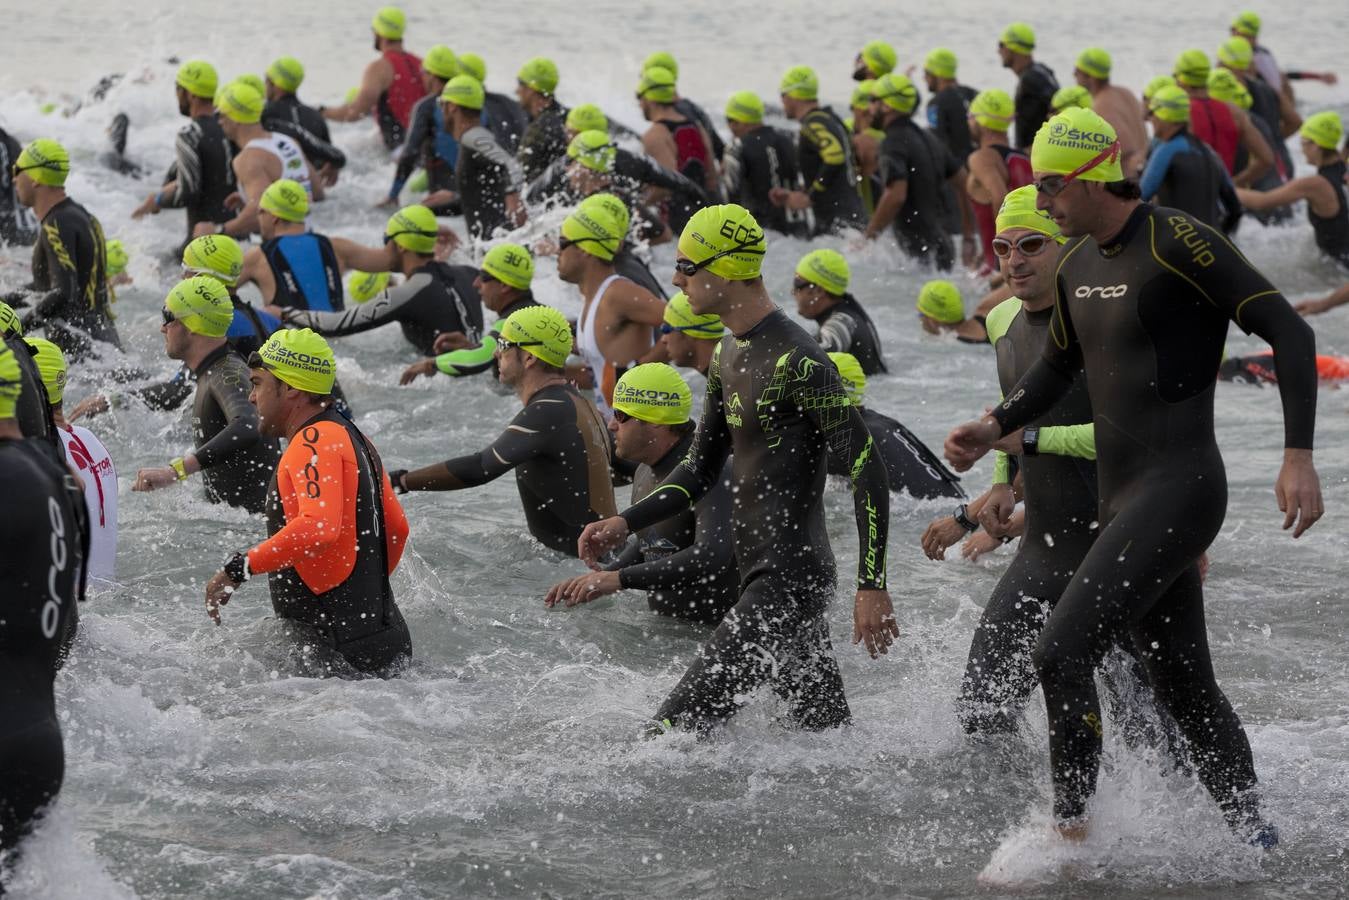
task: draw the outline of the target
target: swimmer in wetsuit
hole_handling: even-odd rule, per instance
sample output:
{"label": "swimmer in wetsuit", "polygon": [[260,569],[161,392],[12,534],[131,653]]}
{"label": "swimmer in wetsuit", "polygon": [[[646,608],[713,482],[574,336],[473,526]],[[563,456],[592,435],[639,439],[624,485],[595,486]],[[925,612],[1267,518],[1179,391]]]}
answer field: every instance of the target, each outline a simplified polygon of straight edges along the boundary
{"label": "swimmer in wetsuit", "polygon": [[[459,146],[455,170],[455,192],[463,212],[469,236],[477,241],[492,238],[498,230],[511,230],[523,224],[527,216],[520,197],[525,181],[525,174],[519,162],[498,144],[492,132],[483,126],[481,119],[485,96],[482,85],[469,75],[458,75],[449,81],[440,95],[442,115]],[[450,198],[442,191],[428,196],[426,205],[435,208]]]}
{"label": "swimmer in wetsuit", "polygon": [[[488,90],[484,94],[483,122],[492,132],[499,144],[511,154],[517,154],[523,137],[531,119],[517,99]],[[480,83],[486,86],[487,71],[485,62],[478,54],[467,52],[458,55],[459,73],[473,76]]]}
{"label": "swimmer in wetsuit", "polygon": [[461,71],[458,62],[450,48],[438,44],[430,49],[422,61],[421,77],[426,93],[416,104],[411,113],[409,130],[398,157],[393,182],[382,205],[396,207],[402,190],[419,164],[426,175],[429,193],[453,192],[455,188],[455,168],[458,157],[459,147],[440,106],[440,95],[446,84]]}
{"label": "swimmer in wetsuit", "polygon": [[[716,625],[739,598],[739,576],[731,545],[731,465],[728,459],[719,478],[695,506],[639,532],[602,571],[569,578],[552,586],[545,598],[546,605],[576,606],[625,589],[645,590],[652,612]],[[614,416],[609,425],[618,459],[640,464],[633,479],[632,500],[634,504],[654,491],[686,456],[694,440],[694,424],[690,419],[692,397],[688,385],[672,367],[663,363],[648,363],[627,371],[615,387]]]}
{"label": "swimmer in wetsuit", "polygon": [[817,327],[816,338],[826,353],[844,353],[852,355],[861,365],[865,375],[880,374],[887,371],[881,348],[880,336],[865,309],[849,292],[850,270],[845,258],[838,251],[823,249],[810,252],[799,260],[795,270],[792,292],[800,316],[815,323]]}
{"label": "swimmer in wetsuit", "polygon": [[1234,232],[1241,216],[1242,208],[1230,179],[1220,160],[1210,147],[1189,131],[1190,98],[1179,86],[1161,86],[1148,101],[1148,115],[1156,140],[1147,162],[1140,185],[1141,199],[1169,208],[1180,209],[1210,226],[1229,234]]}
{"label": "swimmer in wetsuit", "polygon": [[964,313],[963,301],[959,288],[952,282],[944,280],[933,280],[925,283],[919,294],[915,306],[919,314],[921,326],[924,332],[934,335],[953,333],[958,342],[970,344],[989,344],[989,337],[984,318],[977,315],[967,318]]}
{"label": "swimmer in wetsuit", "polygon": [[1059,258],[1054,309],[1043,354],[991,415],[953,430],[946,443],[947,458],[962,472],[1000,439],[1047,413],[1072,388],[1076,369],[1082,367],[1093,412],[1099,486],[1099,534],[1045,623],[1033,655],[1049,709],[1055,816],[1060,834],[1073,841],[1086,837],[1088,803],[1095,790],[1101,747],[1099,724],[1084,719],[1096,706],[1093,672],[1112,643],[1128,632],[1140,649],[1153,688],[1190,744],[1198,774],[1235,832],[1261,847],[1277,844],[1277,831],[1261,815],[1251,750],[1239,719],[1214,679],[1207,643],[1198,559],[1221,528],[1226,504],[1226,477],[1213,432],[1213,391],[1229,318],[1271,341],[1278,361],[1285,422],[1285,454],[1275,493],[1298,537],[1323,514],[1319,482],[1311,460],[1316,391],[1313,334],[1276,290],[1222,235],[1180,212],[1140,204],[1133,183],[1124,181],[1112,127],[1089,110],[1070,110],[1054,116],[1036,138],[1032,155],[1040,203],[1070,239]]}
{"label": "swimmer in wetsuit", "polygon": [[305,74],[303,65],[295,57],[283,56],[273,61],[266,70],[265,87],[266,104],[262,116],[263,127],[272,132],[280,132],[295,141],[316,170],[316,174],[326,187],[336,183],[340,171],[346,164],[345,154],[332,144],[326,120],[318,110],[302,103],[296,94]]}
{"label": "swimmer in wetsuit", "polygon": [[725,110],[728,127],[735,139],[722,156],[722,189],[729,200],[747,208],[764,227],[783,234],[801,237],[806,236],[805,212],[774,204],[771,199],[774,190],[797,190],[801,186],[796,144],[788,133],[763,123],[765,110],[762,99],[748,90],[731,95]]}
{"label": "swimmer in wetsuit", "polygon": [[[718,191],[719,175],[711,137],[700,123],[675,110],[676,82],[674,73],[660,66],[651,66],[643,71],[636,93],[644,118],[652,124],[642,136],[642,148],[658,165],[676,171],[712,195]],[[703,205],[702,200],[684,194],[668,195],[661,189],[651,189],[646,199],[661,203],[665,220],[672,232],[679,233],[693,212]]]}
{"label": "swimmer in wetsuit", "polygon": [[381,7],[374,15],[371,25],[374,36],[374,48],[381,56],[365,67],[357,94],[348,103],[334,107],[320,106],[318,111],[327,121],[354,122],[368,115],[374,115],[385,147],[392,152],[404,143],[412,109],[425,92],[420,75],[421,59],[403,48],[403,39],[406,28],[406,16],[396,7]]}
{"label": "swimmer in wetsuit", "polygon": [[679,727],[703,733],[733,717],[745,696],[767,682],[787,701],[790,720],[805,729],[821,730],[846,724],[851,717],[823,614],[835,590],[835,562],[824,523],[825,454],[840,457],[850,472],[860,545],[853,642],[864,641],[870,654],[885,653],[898,631],[884,580],[889,501],[885,470],[861,418],[848,399],[837,372],[817,343],[771,302],[759,273],[766,247],[763,231],[743,207],[723,204],[696,213],[680,238],[674,283],[686,292],[695,314],[717,313],[733,333],[722,339],[710,368],[702,418],[689,454],[653,493],[618,516],[587,526],[579,543],[579,556],[596,571],[602,554],[623,545],[631,531],[639,531],[694,506],[720,478],[728,454],[732,454],[734,547],[741,575],[740,597],[654,717],[660,728]]}
{"label": "swimmer in wetsuit", "polygon": [[533,306],[515,312],[502,326],[497,343],[498,376],[502,384],[513,388],[524,406],[498,438],[481,451],[415,470],[393,470],[389,477],[398,491],[453,491],[483,485],[514,470],[528,529],[535,539],[556,552],[574,555],[583,526],[613,514],[615,508],[610,472],[609,442],[604,421],[592,402],[568,383],[562,370],[572,346],[571,330],[564,316],[551,307]]}
{"label": "swimmer in wetsuit", "polygon": [[389,578],[403,556],[410,530],[373,443],[333,407],[330,393],[337,373],[333,353],[322,337],[307,329],[279,331],[249,360],[250,398],[267,440],[287,439],[288,445],[271,478],[266,509],[268,539],[246,552],[235,553],[206,586],[206,612],[219,625],[221,607],[250,576],[267,573],[274,614],[286,623],[305,664],[315,662],[321,675],[395,675],[410,662],[412,649],[408,628],[395,601]]}
{"label": "swimmer in wetsuit", "polygon": [[4,346],[15,353],[15,358],[19,364],[22,389],[18,398],[14,415],[24,436],[47,441],[54,449],[58,449],[59,439],[41,374],[23,338],[23,328],[19,316],[7,303],[0,301],[0,336]]}
{"label": "swimmer in wetsuit", "polygon": [[807,66],[795,66],[785,74],[780,85],[781,100],[787,116],[800,122],[797,160],[806,189],[801,191],[792,186],[771,189],[769,195],[770,202],[787,210],[813,210],[816,234],[835,233],[845,228],[860,228],[865,224],[861,197],[857,189],[856,162],[847,128],[831,108],[820,105],[818,101],[818,76]]}
{"label": "swimmer in wetsuit", "polygon": [[1053,71],[1043,63],[1035,61],[1033,54],[1036,46],[1036,37],[1032,28],[1024,22],[1014,22],[1006,27],[1000,36],[998,50],[1002,66],[1010,70],[1017,76],[1018,82],[1014,98],[1015,118],[1014,145],[1017,149],[1028,150],[1037,131],[1050,114],[1052,96],[1060,88]]}
{"label": "swimmer in wetsuit", "polygon": [[[710,139],[713,158],[719,161],[725,153],[726,145],[714,127],[711,117],[698,104],[676,92],[673,103],[674,109],[681,115],[697,123],[706,133]],[[642,72],[655,67],[665,68],[677,79],[680,73],[680,69],[676,59],[668,51],[657,51],[648,55],[642,63]]]}
{"label": "swimmer in wetsuit", "polygon": [[25,246],[33,244],[37,234],[37,222],[18,200],[15,190],[15,179],[13,167],[22,151],[18,142],[4,129],[0,127],[0,242]]}
{"label": "swimmer in wetsuit", "polygon": [[564,157],[568,143],[565,124],[568,110],[557,101],[554,95],[559,79],[556,63],[546,58],[536,57],[526,61],[517,74],[517,96],[530,121],[520,141],[517,154],[523,168],[525,181],[532,182],[544,173],[554,160]]}

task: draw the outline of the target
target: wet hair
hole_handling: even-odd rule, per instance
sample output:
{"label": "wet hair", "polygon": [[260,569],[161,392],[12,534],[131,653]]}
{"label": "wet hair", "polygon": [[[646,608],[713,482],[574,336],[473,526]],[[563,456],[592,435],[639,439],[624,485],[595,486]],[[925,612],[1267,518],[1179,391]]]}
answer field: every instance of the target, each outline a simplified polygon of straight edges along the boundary
{"label": "wet hair", "polygon": [[1109,182],[1104,185],[1106,192],[1122,200],[1134,200],[1141,199],[1141,190],[1138,181],[1132,178],[1127,178],[1121,181]]}

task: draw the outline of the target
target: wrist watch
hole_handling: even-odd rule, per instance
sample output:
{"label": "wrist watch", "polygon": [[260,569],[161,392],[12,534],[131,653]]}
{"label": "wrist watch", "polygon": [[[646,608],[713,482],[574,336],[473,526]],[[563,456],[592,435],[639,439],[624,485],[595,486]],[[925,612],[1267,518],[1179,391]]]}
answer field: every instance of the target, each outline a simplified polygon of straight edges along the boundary
{"label": "wrist watch", "polygon": [[1038,455],[1039,427],[1032,426],[1024,429],[1022,440],[1022,455],[1027,456],[1034,456]]}
{"label": "wrist watch", "polygon": [[962,504],[955,509],[952,515],[958,525],[968,532],[972,532],[980,528],[977,522],[969,518],[967,504]]}
{"label": "wrist watch", "polygon": [[182,481],[188,479],[188,474],[185,468],[185,462],[183,457],[173,458],[168,465],[173,469],[177,477],[177,480]]}

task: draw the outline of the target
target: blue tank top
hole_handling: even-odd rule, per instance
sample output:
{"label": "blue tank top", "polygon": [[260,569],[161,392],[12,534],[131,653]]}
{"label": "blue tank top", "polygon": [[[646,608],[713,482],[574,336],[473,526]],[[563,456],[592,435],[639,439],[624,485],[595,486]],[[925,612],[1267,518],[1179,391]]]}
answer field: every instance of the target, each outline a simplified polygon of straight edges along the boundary
{"label": "blue tank top", "polygon": [[339,311],[343,308],[341,274],[331,245],[326,237],[312,233],[279,236],[265,242],[262,249],[275,275],[276,291],[273,301],[276,305],[300,308],[316,311]]}
{"label": "blue tank top", "polygon": [[433,119],[435,139],[434,151],[436,156],[442,160],[452,169],[456,166],[457,162],[459,146],[452,134],[446,129],[442,109],[437,102],[433,108]]}

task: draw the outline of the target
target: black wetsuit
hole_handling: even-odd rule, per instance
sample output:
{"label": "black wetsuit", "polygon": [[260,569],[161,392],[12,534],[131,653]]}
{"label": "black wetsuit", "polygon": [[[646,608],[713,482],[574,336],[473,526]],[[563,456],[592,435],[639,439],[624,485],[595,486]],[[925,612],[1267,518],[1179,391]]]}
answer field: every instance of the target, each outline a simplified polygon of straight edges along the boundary
{"label": "black wetsuit", "polygon": [[929,260],[939,271],[951,270],[955,259],[954,247],[943,220],[946,205],[942,192],[948,180],[958,172],[961,165],[931,132],[921,129],[910,117],[901,116],[889,122],[880,150],[880,176],[885,188],[899,181],[907,182],[906,200],[893,222],[894,233],[901,249],[908,255],[921,260]]}
{"label": "black wetsuit", "polygon": [[5,347],[12,351],[20,368],[22,386],[15,412],[15,416],[23,436],[45,440],[59,450],[62,446],[52,414],[48,396],[30,345],[17,335],[7,333],[3,338]]}
{"label": "black wetsuit", "polygon": [[1237,77],[1248,90],[1252,104],[1247,113],[1267,139],[1277,160],[1274,170],[1282,169],[1287,177],[1291,177],[1295,167],[1282,134],[1281,105],[1278,92],[1257,76],[1244,77],[1238,74]]}
{"label": "black wetsuit", "polygon": [[428,192],[456,191],[455,168],[459,153],[459,145],[447,129],[439,103],[439,96],[428,95],[417,102],[411,113],[409,129],[399,157],[389,196],[396,198],[419,164],[427,174]]}
{"label": "black wetsuit", "polygon": [[850,135],[839,117],[829,107],[817,107],[801,118],[797,158],[815,218],[816,234],[837,232],[841,228],[859,228],[865,224],[862,201],[857,185],[856,164]]}
{"label": "black wetsuit", "polygon": [[318,110],[301,103],[296,95],[287,93],[265,105],[261,121],[262,127],[268,131],[281,133],[293,139],[316,170],[327,165],[340,169],[346,165],[346,155],[332,143],[326,120]]}
{"label": "black wetsuit", "polygon": [[218,123],[216,115],[197,116],[177,134],[175,149],[175,160],[164,182],[175,181],[176,187],[172,194],[162,196],[161,208],[185,208],[187,215],[187,243],[192,240],[194,227],[201,222],[225,223],[236,215],[224,205],[225,199],[237,189],[232,163],[235,150]]}
{"label": "black wetsuit", "polygon": [[515,469],[517,485],[530,533],[541,543],[558,552],[575,556],[580,533],[588,523],[613,515],[615,507],[610,476],[609,437],[605,423],[592,401],[570,385],[556,384],[539,389],[496,440],[480,452],[452,459],[405,475],[408,490],[458,490],[482,485]]}
{"label": "black wetsuit", "polygon": [[[615,147],[613,178],[617,183],[613,189],[627,200],[638,196],[645,187],[662,188],[701,204],[706,202],[706,193],[702,187],[681,174],[658,164],[648,156],[632,152],[621,147]],[[543,174],[528,186],[526,198],[529,203],[536,204],[559,196],[564,204],[579,202],[583,198],[574,196],[567,179],[567,166],[570,161],[566,156],[553,161]]]}
{"label": "black wetsuit", "polygon": [[[0,747],[0,852],[13,851],[32,829],[42,811],[61,789],[64,772],[63,743],[55,706],[53,683],[72,635],[83,578],[83,551],[70,477],[36,441],[0,439],[0,483],[7,503],[0,524],[5,552],[0,555],[0,704],[3,708]],[[5,871],[0,868],[0,893],[4,890]]]}
{"label": "black wetsuit", "polygon": [[524,186],[523,172],[519,163],[497,143],[489,130],[480,125],[471,128],[461,136],[455,176],[458,195],[470,237],[481,239],[490,238],[498,228],[510,229],[505,199],[508,194],[520,192]]}
{"label": "black wetsuit", "polygon": [[483,123],[493,134],[500,145],[508,152],[514,154],[518,151],[523,136],[529,126],[529,117],[516,99],[498,93],[486,92],[482,112]]}
{"label": "black wetsuit", "polygon": [[835,591],[835,561],[825,526],[822,501],[826,476],[825,454],[837,457],[851,474],[860,545],[857,588],[884,589],[889,500],[885,470],[862,418],[849,401],[835,367],[815,341],[778,309],[740,336],[728,335],[719,342],[709,370],[703,415],[692,448],[659,489],[621,515],[638,532],[697,503],[721,477],[727,454],[733,454],[732,485],[735,552],[741,576],[741,596],[656,714],[656,719],[703,731],[733,716],[742,697],[769,680],[789,705],[791,718],[804,728],[821,729],[845,724],[851,718],[823,613]]}
{"label": "black wetsuit", "polygon": [[733,143],[723,157],[723,183],[729,202],[739,203],[751,212],[761,227],[797,237],[806,237],[806,224],[802,213],[772,204],[769,198],[771,189],[798,190],[801,178],[796,156],[796,144],[787,133],[770,126],[760,126]]}
{"label": "black wetsuit", "polygon": [[[647,590],[649,607],[656,613],[716,625],[739,598],[739,574],[731,544],[731,462],[727,460],[720,478],[694,506],[638,532],[615,561],[604,568],[619,571],[622,588]],[[634,477],[631,496],[635,504],[648,495],[668,476],[687,453],[693,442],[692,430],[653,466],[640,465]]]}
{"label": "black wetsuit", "polygon": [[68,197],[55,204],[43,219],[32,259],[33,282],[29,287],[39,294],[33,299],[33,308],[23,318],[25,328],[45,323],[48,338],[58,345],[71,363],[84,359],[93,348],[92,340],[105,342],[120,348],[120,341],[110,311],[111,293],[107,283],[105,238],[101,225],[84,207]]}
{"label": "black wetsuit", "polygon": [[469,266],[454,266],[432,260],[416,270],[402,283],[383,292],[373,299],[340,312],[321,312],[299,309],[283,309],[283,319],[289,326],[310,328],[323,335],[340,336],[362,332],[392,322],[398,322],[405,337],[423,355],[432,355],[435,337],[442,333],[461,332],[473,343],[480,341],[483,331],[483,313],[478,291],[472,286],[479,270]]}
{"label": "black wetsuit", "polygon": [[1051,69],[1042,63],[1033,61],[1020,75],[1014,98],[1015,118],[1015,148],[1029,151],[1039,127],[1051,116],[1053,95],[1059,90],[1059,84]]}
{"label": "black wetsuit", "polygon": [[[1282,170],[1278,162],[1253,182],[1250,186],[1252,190],[1269,191],[1280,186],[1293,176],[1294,167],[1290,157]],[[1288,156],[1285,142],[1276,129],[1258,116],[1250,116],[1251,122],[1275,151],[1276,155],[1280,161]],[[1290,220],[1295,213],[1292,204],[1265,210],[1248,210],[1244,212],[1264,225],[1276,224]],[[1250,157],[1245,144],[1237,144],[1233,171],[1242,172],[1248,165]]]}
{"label": "black wetsuit", "polygon": [[555,159],[566,156],[567,145],[565,122],[568,110],[554,100],[531,120],[520,142],[517,152],[520,162],[523,167],[525,181],[532,181],[539,177]]}
{"label": "black wetsuit", "polygon": [[261,249],[273,275],[275,290],[269,304],[278,306],[319,311],[341,311],[344,307],[344,291],[340,263],[328,237],[312,232],[282,235],[263,242]]}
{"label": "black wetsuit", "polygon": [[22,151],[22,146],[7,132],[0,127],[0,243],[31,245],[37,236],[37,224],[31,212],[19,203],[15,188],[12,169]]}
{"label": "black wetsuit", "polygon": [[1156,197],[1157,205],[1181,210],[1228,234],[1233,232],[1242,214],[1242,209],[1229,175],[1215,151],[1185,128],[1166,141],[1154,143],[1142,179],[1141,188],[1147,200]]}
{"label": "black wetsuit", "polygon": [[858,301],[850,293],[845,293],[828,309],[813,320],[818,327],[816,338],[826,353],[848,353],[856,357],[866,375],[881,374],[887,372],[881,349],[880,337],[870,317]]}
{"label": "black wetsuit", "polygon": [[927,106],[927,118],[929,127],[956,160],[963,164],[975,147],[968,123],[969,105],[977,94],[974,89],[963,85],[954,84],[935,93]]}
{"label": "black wetsuit", "polygon": [[1313,228],[1317,246],[1323,253],[1339,262],[1342,266],[1349,267],[1349,188],[1345,186],[1346,164],[1344,160],[1338,160],[1332,164],[1319,167],[1317,174],[1327,180],[1335,191],[1338,204],[1337,212],[1327,218],[1316,215],[1308,204],[1308,219]]}
{"label": "black wetsuit", "polygon": [[[929,499],[941,497],[964,498],[965,494],[958,477],[948,469],[932,451],[899,421],[863,406],[859,411],[875,443],[872,451],[879,455],[885,466],[890,490],[895,493],[906,491],[915,499]],[[847,476],[850,472],[832,455],[828,460],[827,470],[830,475]]]}
{"label": "black wetsuit", "polygon": [[661,299],[668,299],[669,295],[666,290],[668,279],[663,282],[655,277],[646,262],[637,255],[630,244],[625,242],[620,248],[613,261],[613,265],[616,273],[646,289]]}
{"label": "black wetsuit", "polygon": [[1127,631],[1144,654],[1149,680],[1192,747],[1198,773],[1234,828],[1257,828],[1256,779],[1249,744],[1238,718],[1215,681],[1208,651],[1198,559],[1219,531],[1226,508],[1226,476],[1213,431],[1213,392],[1229,319],[1269,340],[1278,360],[1288,448],[1312,448],[1317,383],[1313,332],[1279,293],[1219,232],[1178,211],[1139,204],[1119,234],[1103,248],[1088,236],[1066,244],[1059,261],[1056,303],[1044,352],[993,413],[1005,435],[1049,412],[1073,384],[1078,367],[1083,367],[1093,412],[1100,497],[1100,533],[1044,625],[1034,655],[1049,712],[1056,816],[1065,821],[1081,816],[1095,787],[1102,738],[1095,724],[1082,718],[1098,707],[1092,673],[1111,645]]}

